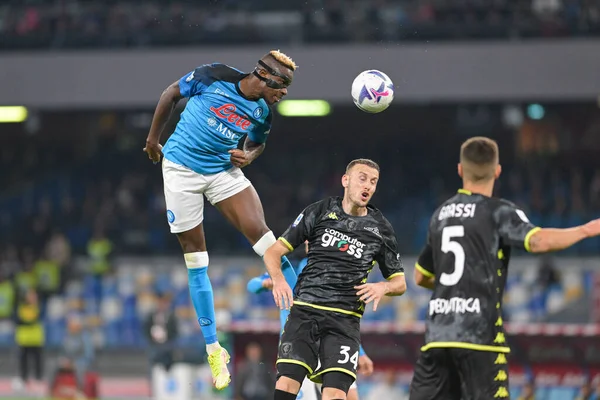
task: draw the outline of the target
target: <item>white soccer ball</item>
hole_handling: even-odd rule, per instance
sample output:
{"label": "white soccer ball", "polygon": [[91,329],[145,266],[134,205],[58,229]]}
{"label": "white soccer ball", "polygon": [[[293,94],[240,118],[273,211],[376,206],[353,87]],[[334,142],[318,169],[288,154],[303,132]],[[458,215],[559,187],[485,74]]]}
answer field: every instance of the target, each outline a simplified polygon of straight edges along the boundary
{"label": "white soccer ball", "polygon": [[351,92],[354,102],[359,109],[368,113],[378,113],[387,109],[393,100],[394,96],[394,85],[390,78],[383,72],[376,70],[366,70],[361,73],[354,79]]}

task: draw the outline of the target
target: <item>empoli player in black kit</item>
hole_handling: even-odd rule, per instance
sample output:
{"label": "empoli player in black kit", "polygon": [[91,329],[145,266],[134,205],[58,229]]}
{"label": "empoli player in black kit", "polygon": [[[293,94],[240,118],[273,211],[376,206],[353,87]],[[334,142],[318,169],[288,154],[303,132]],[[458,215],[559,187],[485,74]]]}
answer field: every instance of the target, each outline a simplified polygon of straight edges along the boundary
{"label": "empoli player in black kit", "polygon": [[[267,250],[264,260],[273,283],[273,294],[278,307],[283,308],[293,305],[280,340],[277,364],[278,376],[274,400],[294,400],[306,375],[312,380],[323,383],[322,400],[345,400],[349,388],[356,378],[360,340],[360,321],[366,303],[374,302],[374,311],[384,295],[395,296],[403,294],[406,289],[404,273],[393,228],[379,210],[368,204],[375,191],[379,178],[379,166],[371,160],[357,159],[349,164],[343,177],[344,197],[328,198],[310,205],[302,212],[278,241]],[[281,257],[291,252],[296,247],[304,244],[305,240],[309,241],[308,262],[298,279],[293,300],[291,290],[281,272]],[[367,283],[367,276],[377,262],[387,282]]]}
{"label": "empoli player in black kit", "polygon": [[425,342],[415,369],[410,394],[410,400],[481,400],[509,398],[507,355],[510,350],[507,344],[501,315],[502,299],[512,246],[536,253],[565,249],[586,238],[600,234],[600,219],[569,229],[543,229],[531,224],[523,211],[508,201],[491,197],[495,180],[500,176],[499,154],[496,142],[488,138],[474,137],[462,144],[458,172],[463,180],[463,189],[439,207],[430,220],[427,243],[419,257],[415,269],[415,280],[418,285],[434,290],[429,305]]}

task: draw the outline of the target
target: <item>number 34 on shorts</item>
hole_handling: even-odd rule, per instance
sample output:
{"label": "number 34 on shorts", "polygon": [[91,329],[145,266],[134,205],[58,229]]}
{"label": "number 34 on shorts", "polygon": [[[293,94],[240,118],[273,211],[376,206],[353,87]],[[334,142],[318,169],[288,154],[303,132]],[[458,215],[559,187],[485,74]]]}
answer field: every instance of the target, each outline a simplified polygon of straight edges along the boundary
{"label": "number 34 on shorts", "polygon": [[338,349],[338,354],[334,355],[332,350],[328,350],[322,349],[322,353],[327,353],[331,355],[325,360],[323,365],[319,360],[317,368],[314,374],[308,378],[315,383],[322,383],[322,375],[328,372],[334,372],[334,371],[346,373],[352,376],[356,379],[356,373],[358,366],[359,350],[353,346],[341,345]]}
{"label": "number 34 on shorts", "polygon": [[340,354],[342,357],[339,361],[338,359],[338,364],[346,364],[349,362],[353,364],[354,370],[357,370],[358,366],[359,351],[358,350],[354,352],[352,356],[351,357],[349,351],[350,353],[351,347],[349,346],[345,346],[341,346]]}

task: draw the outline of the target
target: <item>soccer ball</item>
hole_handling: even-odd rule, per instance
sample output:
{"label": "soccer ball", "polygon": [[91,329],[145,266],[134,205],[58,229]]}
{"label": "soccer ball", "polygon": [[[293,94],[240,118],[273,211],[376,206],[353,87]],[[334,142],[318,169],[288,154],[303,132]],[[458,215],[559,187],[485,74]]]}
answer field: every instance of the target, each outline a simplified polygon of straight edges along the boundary
{"label": "soccer ball", "polygon": [[354,79],[351,92],[355,105],[364,112],[371,113],[378,113],[387,109],[393,100],[394,96],[394,85],[390,78],[383,72],[376,70],[366,70],[361,73]]}

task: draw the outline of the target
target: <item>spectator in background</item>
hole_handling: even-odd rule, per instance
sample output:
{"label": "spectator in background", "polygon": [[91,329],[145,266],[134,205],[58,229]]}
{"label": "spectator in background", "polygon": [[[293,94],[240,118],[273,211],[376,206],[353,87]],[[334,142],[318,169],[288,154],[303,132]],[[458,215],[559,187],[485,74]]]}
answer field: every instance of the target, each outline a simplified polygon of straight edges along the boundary
{"label": "spectator in background", "polygon": [[256,343],[250,343],[246,348],[246,358],[239,370],[235,382],[235,400],[265,400],[272,399],[273,395],[273,388],[275,384],[275,380],[269,369],[262,359],[262,348]]}
{"label": "spectator in background", "polygon": [[96,303],[96,307],[98,310],[102,299],[102,284],[103,278],[107,276],[111,273],[113,268],[112,264],[113,248],[112,242],[106,237],[103,226],[99,225],[96,225],[93,236],[88,243],[87,248],[87,252],[89,259],[88,270],[89,276],[91,279],[93,294]]}
{"label": "spectator in background", "polygon": [[544,256],[541,261],[538,273],[538,277],[537,281],[543,291],[547,291],[552,288],[556,285],[560,285],[560,278],[557,273],[555,265],[554,260],[551,256]]}
{"label": "spectator in background", "polygon": [[530,381],[525,383],[517,400],[535,400],[535,388],[533,382]]}
{"label": "spectator in background", "polygon": [[60,292],[61,282],[61,274],[60,265],[55,261],[50,258],[46,247],[46,249],[36,261],[33,268],[37,284],[37,291],[42,315],[45,315],[46,305],[48,300],[51,296],[56,295]]}
{"label": "spectator in background", "polygon": [[22,254],[22,263],[19,268],[16,272],[14,277],[17,288],[20,291],[26,292],[31,289],[37,290],[37,278],[34,270],[35,258],[35,253],[33,249],[29,247],[23,249]]}
{"label": "spectator in background", "polygon": [[407,394],[402,390],[396,386],[396,376],[395,371],[391,370],[387,370],[381,375],[382,379],[380,383],[375,384],[369,393],[367,400],[378,400],[387,399],[404,400],[408,400]]}
{"label": "spectator in background", "polygon": [[171,306],[171,297],[168,293],[158,294],[157,303],[157,309],[149,315],[144,325],[145,334],[149,341],[150,345],[150,365],[151,369],[156,365],[162,365],[168,372],[173,363],[174,357],[174,345],[178,335],[176,316]]}
{"label": "spectator in background", "polygon": [[13,277],[16,272],[20,270],[21,266],[21,261],[19,256],[19,252],[17,246],[11,244],[4,247],[0,252],[0,271],[7,277]]}
{"label": "spectator in background", "polygon": [[76,375],[79,388],[83,390],[85,383],[85,378],[93,363],[95,354],[94,347],[90,333],[83,326],[81,317],[73,315],[68,318],[67,325],[68,332],[63,342],[62,356],[72,368]]}
{"label": "spectator in background", "polygon": [[590,382],[586,381],[575,400],[596,400],[592,391],[592,387]]}
{"label": "spectator in background", "polygon": [[589,203],[592,209],[592,211],[596,212],[600,210],[600,169],[597,169],[594,174],[590,184],[589,185]]}
{"label": "spectator in background", "polygon": [[46,246],[46,252],[48,259],[49,259],[58,264],[61,272],[61,281],[59,293],[62,293],[68,276],[70,276],[72,251],[70,243],[64,234],[59,230],[55,230],[52,235]]}
{"label": "spectator in background", "polygon": [[595,380],[594,385],[595,383],[595,389],[593,397],[592,395],[592,400],[600,400],[600,377],[597,377]]}
{"label": "spectator in background", "polygon": [[11,275],[10,269],[6,267],[0,262],[0,321],[5,320],[9,320],[12,318],[15,307],[16,293],[16,289],[13,281]]}
{"label": "spectator in background", "polygon": [[21,381],[16,384],[17,388],[21,388],[29,382],[30,370],[31,360],[36,381],[33,386],[35,390],[40,387],[43,373],[43,348],[45,341],[44,327],[41,318],[40,309],[37,295],[34,289],[29,289],[20,293],[15,313],[15,342],[19,349],[19,369]]}

